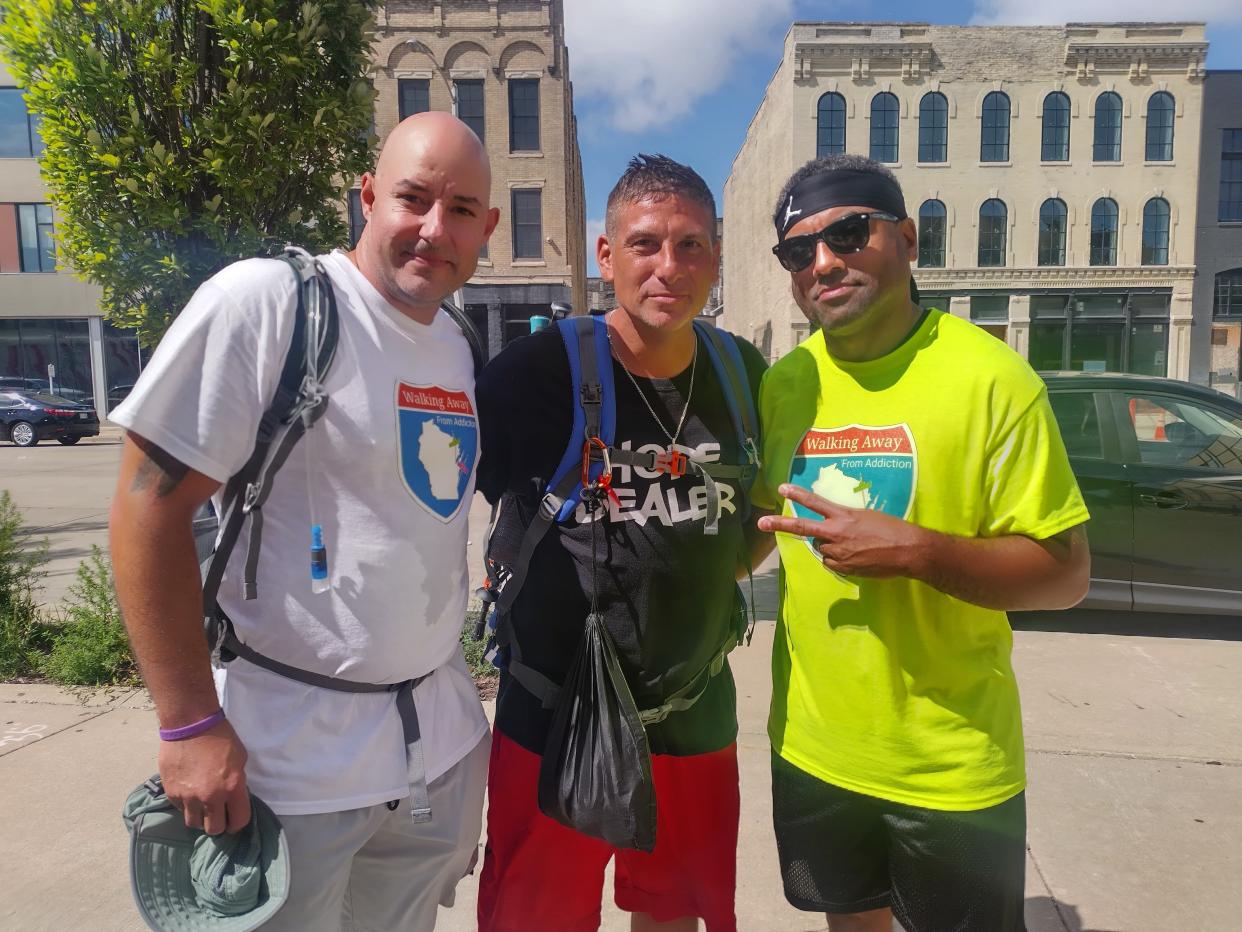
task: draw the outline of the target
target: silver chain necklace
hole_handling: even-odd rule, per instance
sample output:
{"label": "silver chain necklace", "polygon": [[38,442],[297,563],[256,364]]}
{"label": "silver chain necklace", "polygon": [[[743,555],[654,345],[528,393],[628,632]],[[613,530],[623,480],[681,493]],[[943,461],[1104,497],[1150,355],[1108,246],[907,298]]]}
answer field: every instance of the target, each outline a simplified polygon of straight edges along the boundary
{"label": "silver chain necklace", "polygon": [[610,327],[605,326],[610,347],[638,394],[662,432],[669,441],[670,450],[676,445],[687,417],[694,389],[698,350],[698,342],[696,334],[690,370],[690,382],[682,412],[678,420],[675,430],[671,433],[666,429],[663,422],[651,404],[634,376],[617,354]]}

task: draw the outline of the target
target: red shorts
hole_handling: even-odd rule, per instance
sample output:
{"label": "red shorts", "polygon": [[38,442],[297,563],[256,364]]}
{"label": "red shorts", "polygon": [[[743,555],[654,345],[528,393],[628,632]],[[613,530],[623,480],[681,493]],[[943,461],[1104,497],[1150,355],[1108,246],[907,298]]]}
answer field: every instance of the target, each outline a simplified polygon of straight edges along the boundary
{"label": "red shorts", "polygon": [[488,785],[487,843],[478,899],[479,932],[595,932],[600,926],[604,873],[608,860],[615,855],[615,902],[623,911],[648,913],[658,922],[692,915],[706,920],[707,932],[736,932],[734,905],[739,814],[739,787],[736,744],[712,753],[683,757],[653,755],[652,769],[657,801],[657,843],[652,854],[616,848],[566,827],[541,813],[537,804],[537,786],[541,758],[496,731],[493,738]]}

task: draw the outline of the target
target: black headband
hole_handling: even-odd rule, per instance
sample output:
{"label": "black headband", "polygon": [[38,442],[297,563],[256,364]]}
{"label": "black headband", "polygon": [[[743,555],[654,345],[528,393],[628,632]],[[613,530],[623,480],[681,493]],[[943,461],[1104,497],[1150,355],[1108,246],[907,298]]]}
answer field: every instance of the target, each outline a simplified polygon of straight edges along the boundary
{"label": "black headband", "polygon": [[778,239],[783,240],[789,229],[801,220],[829,208],[843,206],[860,206],[888,212],[903,220],[907,216],[903,197],[899,185],[891,179],[877,172],[848,169],[834,169],[805,178],[792,189],[780,214],[774,218]]}

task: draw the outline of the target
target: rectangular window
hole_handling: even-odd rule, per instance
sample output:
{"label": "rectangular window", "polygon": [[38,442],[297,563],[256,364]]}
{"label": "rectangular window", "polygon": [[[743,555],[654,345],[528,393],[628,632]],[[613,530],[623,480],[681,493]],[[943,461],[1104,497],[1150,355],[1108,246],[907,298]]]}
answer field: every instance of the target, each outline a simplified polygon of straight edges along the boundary
{"label": "rectangular window", "polygon": [[1009,295],[972,295],[970,299],[970,311],[972,323],[987,323],[1008,322],[1009,316]]}
{"label": "rectangular window", "polygon": [[543,259],[541,210],[542,190],[512,190],[513,243],[513,259]]}
{"label": "rectangular window", "polygon": [[457,115],[459,119],[466,123],[480,140],[485,140],[484,97],[484,82],[480,80],[457,80],[455,84]]}
{"label": "rectangular window", "polygon": [[399,119],[403,120],[414,114],[430,111],[429,94],[430,81],[426,79],[398,79],[398,91]]}
{"label": "rectangular window", "polygon": [[27,111],[23,93],[20,88],[0,88],[0,158],[28,158],[40,155],[43,150],[43,144],[38,128],[38,118]]}
{"label": "rectangular window", "polygon": [[365,221],[361,207],[360,190],[351,188],[348,195],[348,206],[349,240],[351,249],[356,246],[365,226]]}
{"label": "rectangular window", "polygon": [[52,211],[49,204],[19,204],[17,209],[21,272],[54,272],[56,264],[52,234],[53,230]]}
{"label": "rectangular window", "polygon": [[1221,161],[1221,176],[1218,220],[1225,222],[1242,222],[1242,129],[1224,129],[1223,134]]}
{"label": "rectangular window", "polygon": [[512,79],[508,81],[510,138],[510,151],[540,151],[540,100],[538,79]]}

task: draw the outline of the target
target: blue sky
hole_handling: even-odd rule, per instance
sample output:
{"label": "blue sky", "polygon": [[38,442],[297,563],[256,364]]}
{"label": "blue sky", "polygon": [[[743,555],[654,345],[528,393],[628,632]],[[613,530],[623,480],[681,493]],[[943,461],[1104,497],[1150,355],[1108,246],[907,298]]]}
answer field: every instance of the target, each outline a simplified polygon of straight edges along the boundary
{"label": "blue sky", "polygon": [[[565,0],[568,41],[586,189],[590,275],[597,274],[593,256],[607,195],[628,160],[636,152],[661,152],[693,166],[710,183],[719,203],[732,162],[779,58],[784,35],[793,20],[899,20],[949,24],[992,23],[1032,24],[1095,21],[1142,21],[1168,19],[1168,0],[946,0],[932,6],[874,0],[846,4],[827,0]],[[1176,7],[1178,20],[1207,22],[1210,68],[1242,69],[1242,0],[1181,0]]]}

